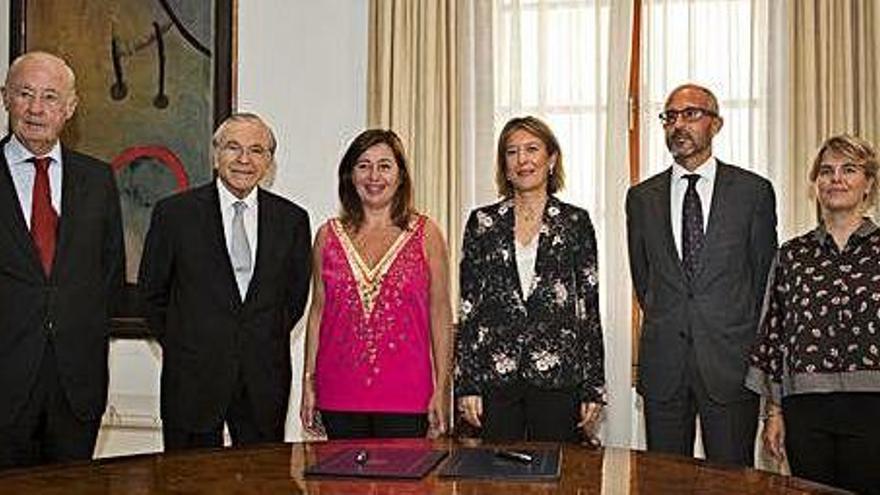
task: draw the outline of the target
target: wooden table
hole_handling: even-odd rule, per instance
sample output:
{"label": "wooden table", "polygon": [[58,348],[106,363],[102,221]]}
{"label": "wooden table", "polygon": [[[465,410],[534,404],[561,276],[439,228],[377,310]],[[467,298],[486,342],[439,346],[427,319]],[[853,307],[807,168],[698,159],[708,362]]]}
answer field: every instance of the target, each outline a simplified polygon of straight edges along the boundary
{"label": "wooden table", "polygon": [[[756,470],[713,465],[694,459],[613,448],[595,449],[573,445],[563,446],[562,478],[556,483],[535,483],[441,479],[432,474],[419,481],[340,479],[305,479],[302,474],[304,467],[342,448],[353,447],[351,442],[324,442],[320,443],[280,444],[246,448],[135,456],[75,464],[0,472],[0,494],[123,494],[127,495],[176,493],[233,494],[421,494],[426,493],[449,494],[653,494],[805,494],[842,492],[798,479]],[[408,446],[431,446],[432,442],[424,440],[383,441],[381,445]],[[433,442],[435,448],[455,449],[463,447],[461,443],[446,440]]]}

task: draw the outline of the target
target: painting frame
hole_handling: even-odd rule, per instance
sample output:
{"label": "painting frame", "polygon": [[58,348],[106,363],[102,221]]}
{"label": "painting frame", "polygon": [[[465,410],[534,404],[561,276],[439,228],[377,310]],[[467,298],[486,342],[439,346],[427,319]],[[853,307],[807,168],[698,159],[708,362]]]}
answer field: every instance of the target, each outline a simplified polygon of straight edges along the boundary
{"label": "painting frame", "polygon": [[[211,96],[202,93],[203,98],[207,97],[211,103],[210,122],[200,121],[212,131],[226,118],[232,113],[235,103],[236,58],[235,33],[237,19],[236,14],[236,0],[200,0],[209,3],[213,6],[212,33],[213,43],[210,47],[211,81]],[[137,287],[132,283],[127,283],[114,312],[111,328],[111,336],[115,338],[146,338],[151,336],[146,322],[144,306],[138,295]],[[28,24],[28,10],[37,0],[10,0],[9,15],[9,58],[10,62],[30,48],[28,43],[29,35],[35,27]],[[83,15],[78,12],[56,11],[55,16],[67,14],[71,16]],[[210,147],[210,139],[206,139],[203,146]],[[160,1],[162,5],[167,5],[167,1]]]}

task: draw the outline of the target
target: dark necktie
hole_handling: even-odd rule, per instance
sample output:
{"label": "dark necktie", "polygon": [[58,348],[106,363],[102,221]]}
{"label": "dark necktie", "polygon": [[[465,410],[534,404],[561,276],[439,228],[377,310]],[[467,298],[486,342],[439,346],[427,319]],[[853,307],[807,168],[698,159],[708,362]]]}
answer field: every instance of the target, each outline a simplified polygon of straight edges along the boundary
{"label": "dark necktie", "polygon": [[30,160],[34,163],[36,172],[34,180],[32,196],[31,226],[31,234],[45,273],[47,277],[51,274],[56,244],[56,239],[58,216],[52,205],[48,169],[51,159],[47,157],[39,158],[35,157]]}
{"label": "dark necktie", "polygon": [[697,270],[699,253],[704,243],[703,217],[701,201],[696,188],[700,175],[696,174],[688,174],[683,176],[689,182],[685,193],[682,212],[682,236],[681,240],[682,256],[682,265],[689,280],[693,279]]}

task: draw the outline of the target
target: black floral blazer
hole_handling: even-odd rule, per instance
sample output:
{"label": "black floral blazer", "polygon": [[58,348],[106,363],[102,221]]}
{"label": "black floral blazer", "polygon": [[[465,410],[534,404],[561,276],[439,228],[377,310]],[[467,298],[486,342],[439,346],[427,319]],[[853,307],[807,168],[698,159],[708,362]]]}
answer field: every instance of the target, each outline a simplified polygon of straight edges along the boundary
{"label": "black floral blazer", "polygon": [[472,211],[466,226],[460,270],[461,301],[456,346],[455,387],[457,396],[482,395],[487,389],[519,380],[544,388],[575,390],[582,402],[604,402],[604,352],[599,310],[597,260],[595,234],[587,211],[551,197],[546,202],[538,244],[533,291],[526,300],[522,295],[515,258],[513,201],[509,199]]}

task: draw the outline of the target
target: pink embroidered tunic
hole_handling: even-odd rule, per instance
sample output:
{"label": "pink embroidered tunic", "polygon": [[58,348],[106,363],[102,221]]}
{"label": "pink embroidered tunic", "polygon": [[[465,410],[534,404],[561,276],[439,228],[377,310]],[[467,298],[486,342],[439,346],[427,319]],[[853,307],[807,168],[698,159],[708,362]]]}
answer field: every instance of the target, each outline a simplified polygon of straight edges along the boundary
{"label": "pink embroidered tunic", "polygon": [[429,269],[424,253],[424,217],[419,217],[413,229],[403,231],[375,266],[369,267],[363,260],[339,220],[330,219],[327,238],[322,251],[322,281],[324,285],[325,299],[321,321],[315,374],[318,409],[334,411],[412,413],[425,413],[433,390],[429,306]]}

